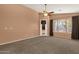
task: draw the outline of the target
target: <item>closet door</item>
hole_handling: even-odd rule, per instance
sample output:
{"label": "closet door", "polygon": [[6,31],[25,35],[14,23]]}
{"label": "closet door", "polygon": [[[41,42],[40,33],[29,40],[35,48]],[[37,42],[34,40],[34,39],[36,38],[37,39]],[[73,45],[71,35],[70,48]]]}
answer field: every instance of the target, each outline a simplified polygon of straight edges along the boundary
{"label": "closet door", "polygon": [[72,39],[79,39],[79,16],[73,16],[72,19],[72,36],[71,34]]}

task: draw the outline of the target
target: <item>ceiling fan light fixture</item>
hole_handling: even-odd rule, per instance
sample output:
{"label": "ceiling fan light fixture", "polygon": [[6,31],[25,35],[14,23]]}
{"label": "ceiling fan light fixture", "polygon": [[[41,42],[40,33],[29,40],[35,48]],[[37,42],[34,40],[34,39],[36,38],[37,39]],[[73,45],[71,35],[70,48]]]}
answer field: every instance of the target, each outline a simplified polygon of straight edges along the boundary
{"label": "ceiling fan light fixture", "polygon": [[48,16],[48,11],[47,13],[46,8],[47,4],[45,4],[45,10],[43,11],[43,15],[46,16]]}
{"label": "ceiling fan light fixture", "polygon": [[46,12],[42,14],[45,16],[48,16],[48,13]]}

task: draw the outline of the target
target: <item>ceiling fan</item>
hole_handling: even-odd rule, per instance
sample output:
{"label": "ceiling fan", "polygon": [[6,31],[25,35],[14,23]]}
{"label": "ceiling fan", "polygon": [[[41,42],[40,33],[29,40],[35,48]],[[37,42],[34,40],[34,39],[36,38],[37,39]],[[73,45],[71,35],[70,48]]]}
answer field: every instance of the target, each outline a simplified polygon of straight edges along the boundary
{"label": "ceiling fan", "polygon": [[45,10],[44,8],[43,15],[46,16],[51,16],[54,12],[53,11],[49,12],[47,10],[47,4],[43,4],[45,5]]}

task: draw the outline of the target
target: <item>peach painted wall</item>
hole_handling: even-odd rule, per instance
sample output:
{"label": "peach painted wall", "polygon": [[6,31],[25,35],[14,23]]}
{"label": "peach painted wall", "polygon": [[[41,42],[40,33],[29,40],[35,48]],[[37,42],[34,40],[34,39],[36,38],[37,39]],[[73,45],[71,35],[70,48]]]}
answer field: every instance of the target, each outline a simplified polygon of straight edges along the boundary
{"label": "peach painted wall", "polygon": [[3,43],[4,43],[17,40],[21,39],[26,38],[32,37],[39,36],[39,16],[37,12],[27,7],[20,5],[0,5],[0,44]]}
{"label": "peach painted wall", "polygon": [[50,19],[54,19],[52,20],[57,19],[61,19],[72,18],[70,17],[79,15],[79,13],[64,13],[60,14],[52,14],[52,16],[50,16]]}

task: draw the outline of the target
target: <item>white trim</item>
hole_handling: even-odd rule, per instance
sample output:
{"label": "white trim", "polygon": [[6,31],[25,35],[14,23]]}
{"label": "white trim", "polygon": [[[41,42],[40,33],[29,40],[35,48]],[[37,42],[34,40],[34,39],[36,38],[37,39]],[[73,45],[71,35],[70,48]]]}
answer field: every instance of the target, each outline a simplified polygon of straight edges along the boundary
{"label": "white trim", "polygon": [[[48,36],[48,19],[40,19],[40,36]],[[45,29],[46,28],[45,30],[42,30],[42,26],[41,21],[44,20],[46,21]]]}
{"label": "white trim", "polygon": [[13,43],[20,41],[25,40],[32,38],[39,37],[41,35],[37,35],[39,36],[27,37],[29,38],[25,37],[23,39],[19,39],[7,42],[3,43],[0,44],[1,45],[3,45]]}

